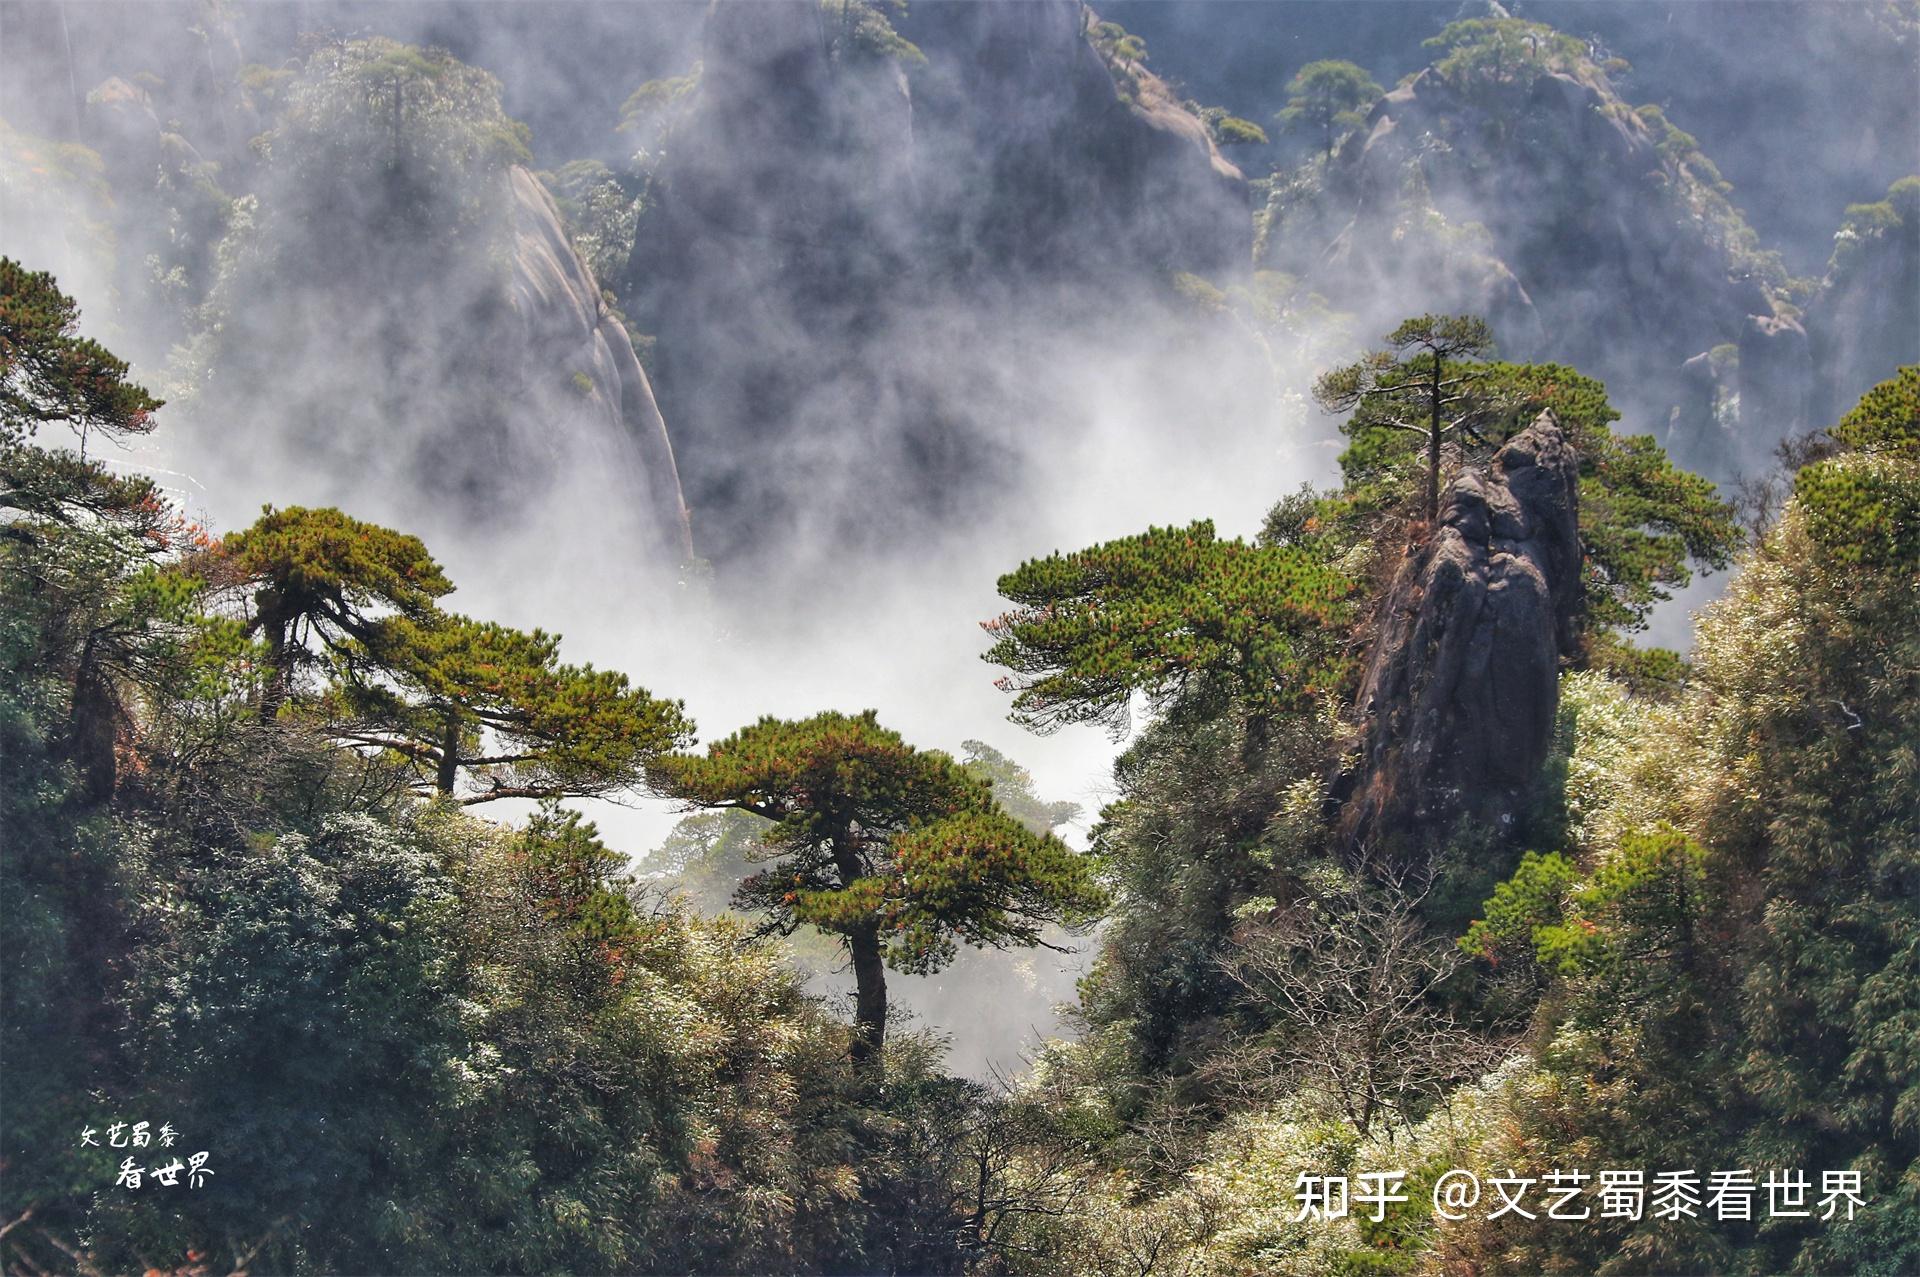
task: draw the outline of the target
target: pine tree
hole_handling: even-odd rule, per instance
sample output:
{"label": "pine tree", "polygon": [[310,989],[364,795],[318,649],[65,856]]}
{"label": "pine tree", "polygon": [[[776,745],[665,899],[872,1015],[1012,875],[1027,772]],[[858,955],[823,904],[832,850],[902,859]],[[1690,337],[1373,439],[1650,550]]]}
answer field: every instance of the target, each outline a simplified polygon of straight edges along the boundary
{"label": "pine tree", "polygon": [[1029,830],[992,801],[990,785],[941,752],[914,749],[869,711],[853,716],[831,712],[796,722],[767,717],[698,753],[660,757],[648,771],[658,790],[697,807],[744,810],[774,823],[759,852],[774,863],[740,885],[736,902],[766,914],[768,929],[787,935],[804,924],[841,939],[849,955],[857,987],[853,1061],[874,1077],[881,1073],[888,1012],[885,968],[924,975],[940,969],[956,956],[958,943],[997,948],[1040,946],[1045,925],[1087,923],[1103,903],[1089,863],[1056,838]]}
{"label": "pine tree", "polygon": [[[1435,406],[1442,408],[1440,437],[1462,460],[1482,461],[1548,409],[1570,436],[1580,460],[1578,519],[1586,577],[1584,625],[1609,660],[1627,660],[1613,633],[1641,629],[1651,608],[1691,580],[1693,566],[1724,570],[1741,541],[1732,506],[1719,498],[1711,481],[1676,468],[1652,435],[1622,436],[1610,428],[1621,416],[1608,401],[1604,384],[1562,364],[1457,363],[1452,374],[1438,372],[1425,348],[1411,360],[1397,361],[1386,351],[1321,378],[1322,403],[1352,412],[1341,428],[1351,442],[1340,459],[1345,482],[1342,494],[1318,506],[1327,523],[1344,523],[1349,539],[1373,539],[1386,516],[1416,501],[1407,472],[1418,466],[1425,480],[1422,505],[1431,519],[1437,505]],[[1401,327],[1425,330],[1431,321],[1425,316]]]}
{"label": "pine tree", "polygon": [[999,579],[999,591],[1016,607],[983,625],[995,640],[983,658],[1014,671],[998,685],[1015,693],[1013,720],[1042,733],[1073,722],[1102,722],[1123,730],[1135,692],[1161,709],[1188,695],[1239,695],[1261,714],[1273,715],[1340,684],[1345,672],[1335,632],[1347,613],[1348,580],[1307,547],[1255,545],[1217,538],[1210,520],[1179,528],[1160,528],[1075,552],[1031,561]]}
{"label": "pine tree", "polygon": [[693,730],[680,702],[661,700],[630,686],[625,674],[560,663],[557,637],[536,629],[531,633],[450,613],[425,618],[397,616],[382,621],[337,659],[338,684],[328,699],[334,735],[353,744],[392,751],[408,761],[424,791],[455,797],[462,772],[485,785],[459,798],[465,806],[508,798],[550,799],[603,796],[638,786],[649,758],[689,743]]}
{"label": "pine tree", "polygon": [[78,303],[61,293],[50,273],[29,271],[11,258],[0,257],[0,444],[15,445],[45,424],[66,424],[80,437],[83,455],[88,435],[96,431],[113,437],[150,432],[154,426],[153,414],[163,403],[127,379],[128,365],[96,342],[76,335],[79,319]]}
{"label": "pine tree", "polygon": [[1305,65],[1286,86],[1289,97],[1286,107],[1274,117],[1286,131],[1320,134],[1326,156],[1332,156],[1337,128],[1352,129],[1364,121],[1359,110],[1378,100],[1384,91],[1367,72],[1352,62],[1341,60],[1320,60]]}
{"label": "pine tree", "polygon": [[314,641],[320,650],[343,655],[351,643],[372,641],[385,614],[422,620],[433,614],[435,601],[453,588],[420,539],[351,518],[335,509],[268,508],[254,526],[226,538],[201,569],[217,584],[252,588],[252,612],[247,631],[265,639],[270,669],[258,703],[262,719],[270,719],[294,692],[299,665],[318,660],[307,644]]}
{"label": "pine tree", "polygon": [[1387,348],[1372,352],[1356,363],[1323,374],[1315,383],[1314,396],[1326,411],[1350,413],[1368,429],[1408,432],[1422,443],[1426,456],[1425,518],[1431,523],[1438,515],[1442,448],[1447,442],[1474,437],[1476,424],[1487,409],[1483,399],[1473,393],[1463,366],[1492,352],[1492,335],[1485,322],[1474,316],[1422,316],[1404,322],[1386,337]]}

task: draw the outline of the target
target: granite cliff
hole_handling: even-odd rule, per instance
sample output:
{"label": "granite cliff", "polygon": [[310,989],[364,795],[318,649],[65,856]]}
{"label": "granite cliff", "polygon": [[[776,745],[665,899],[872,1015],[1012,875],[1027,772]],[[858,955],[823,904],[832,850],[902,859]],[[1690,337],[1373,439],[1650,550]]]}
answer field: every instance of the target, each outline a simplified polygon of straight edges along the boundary
{"label": "granite cliff", "polygon": [[1561,664],[1573,654],[1582,594],[1577,512],[1578,457],[1557,419],[1549,411],[1502,447],[1484,470],[1470,469],[1451,482],[1432,533],[1411,543],[1379,610],[1377,628],[1355,704],[1363,744],[1341,820],[1351,837],[1390,847],[1432,843],[1465,816],[1502,828],[1513,820],[1551,744]]}

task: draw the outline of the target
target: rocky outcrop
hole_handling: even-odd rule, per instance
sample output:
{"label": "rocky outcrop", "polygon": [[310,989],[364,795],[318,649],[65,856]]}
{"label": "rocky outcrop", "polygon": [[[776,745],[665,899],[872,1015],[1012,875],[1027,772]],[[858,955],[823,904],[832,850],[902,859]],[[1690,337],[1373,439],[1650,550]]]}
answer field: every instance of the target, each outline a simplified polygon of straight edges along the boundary
{"label": "rocky outcrop", "polygon": [[554,434],[554,450],[569,454],[572,464],[592,466],[640,506],[638,522],[651,533],[658,550],[678,561],[692,557],[690,531],[666,424],[627,331],[611,311],[592,272],[568,240],[552,197],[531,173],[517,165],[508,172],[512,196],[513,253],[510,308],[516,321],[522,395],[548,408],[542,428]]}
{"label": "rocky outcrop", "polygon": [[1514,819],[1552,741],[1560,663],[1573,651],[1582,599],[1581,556],[1577,528],[1577,454],[1550,411],[1508,442],[1484,469],[1457,477],[1445,494],[1438,524],[1426,541],[1412,546],[1386,599],[1356,704],[1364,741],[1342,820],[1349,834],[1367,844],[1391,848],[1429,845],[1465,816],[1502,828]]}
{"label": "rocky outcrop", "polygon": [[1239,170],[1222,156],[1204,122],[1146,66],[1097,49],[1087,33],[1100,19],[1074,0],[917,6],[909,11],[902,30],[925,50],[929,65],[914,80],[921,152],[921,215],[932,252],[966,272],[1012,267],[1049,274],[1154,267],[1204,273],[1245,270],[1251,245],[1247,184]]}
{"label": "rocky outcrop", "polygon": [[1882,201],[1852,207],[1835,238],[1835,249],[1820,291],[1810,302],[1806,321],[1818,376],[1813,408],[1814,424],[1824,426],[1835,422],[1867,391],[1905,365],[1920,362],[1920,176],[1895,181]]}
{"label": "rocky outcrop", "polygon": [[1601,68],[1577,53],[1556,53],[1492,76],[1483,70],[1427,68],[1385,96],[1325,167],[1276,184],[1262,240],[1263,261],[1306,280],[1315,291],[1360,310],[1367,326],[1383,333],[1404,316],[1425,311],[1478,313],[1491,321],[1505,358],[1565,362],[1603,380],[1635,432],[1661,432],[1675,408],[1699,397],[1680,368],[1690,356],[1727,342],[1765,345],[1766,390],[1793,383],[1793,337],[1750,328],[1750,316],[1772,326],[1781,311],[1747,231],[1707,159],[1655,110],[1637,111],[1619,96]]}

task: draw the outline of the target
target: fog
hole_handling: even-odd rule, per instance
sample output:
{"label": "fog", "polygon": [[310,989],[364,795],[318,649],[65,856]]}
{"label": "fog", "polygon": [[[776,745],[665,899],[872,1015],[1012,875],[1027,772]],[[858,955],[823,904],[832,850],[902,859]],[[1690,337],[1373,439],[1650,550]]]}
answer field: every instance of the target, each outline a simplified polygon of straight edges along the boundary
{"label": "fog", "polygon": [[[156,434],[113,462],[157,474],[188,510],[217,530],[246,526],[263,505],[324,504],[421,534],[459,588],[448,604],[481,617],[565,634],[565,657],[623,670],[653,693],[683,698],[707,742],[761,717],[871,708],[915,745],[951,750],[979,738],[1031,770],[1040,796],[1080,803],[1075,842],[1108,799],[1116,742],[1092,727],[1040,738],[1009,725],[978,623],[999,610],[994,580],[1028,558],[1166,524],[1211,517],[1225,535],[1251,535],[1279,496],[1336,477],[1337,432],[1305,397],[1312,375],[1376,337],[1372,317],[1399,309],[1406,289],[1385,270],[1376,297],[1345,299],[1340,314],[1290,316],[1271,333],[1167,289],[1165,276],[1119,264],[1026,287],[1019,276],[944,290],[936,283],[861,296],[856,325],[817,327],[801,298],[753,331],[818,361],[771,436],[741,427],[722,451],[669,366],[655,382],[684,477],[738,462],[759,484],[729,509],[693,502],[694,548],[732,547],[709,566],[681,566],[645,546],[593,441],[545,440],[545,469],[492,465],[470,429],[473,387],[458,384],[467,302],[494,287],[500,265],[483,251],[435,265],[431,275],[343,305],[310,257],[230,305],[226,330],[210,336],[127,258],[167,249],[133,224],[150,193],[60,181],[31,162],[10,168],[1,208],[6,253],[53,270],[83,305],[87,330],[135,359],[136,375],[178,391]],[[218,84],[242,62],[293,67],[305,32],[436,44],[500,78],[506,113],[529,123],[537,167],[588,157],[621,165],[633,142],[615,131],[620,104],[640,82],[685,71],[700,54],[700,4],[263,4],[234,8],[219,39],[181,34],[212,19],[201,5],[0,5],[0,109],[23,134],[72,139],[83,111],[73,100],[109,75],[157,77],[154,113],[259,200],[258,215],[349,246],[370,224],[358,192],[313,184],[270,163],[256,170],[207,120],[240,121]],[[1240,113],[1266,118],[1305,56],[1335,56],[1324,7],[1126,6],[1155,36],[1155,66],[1187,59],[1186,79]],[[1039,954],[1037,989],[1025,1006],[990,1005],[937,978],[895,980],[897,1000],[958,1039],[951,1062],[969,1072],[1015,1067],[1082,961]],[[658,799],[585,805],[613,845],[637,857],[658,844],[680,813]],[[1360,38],[1383,43],[1370,63],[1383,78],[1420,63],[1418,44],[1367,5]],[[988,172],[993,157],[951,154],[966,135],[948,129],[918,157],[929,172]],[[1252,64],[1241,32],[1296,18],[1311,37]],[[915,245],[922,230],[879,206],[863,229],[881,244]],[[410,455],[447,470],[490,470],[497,489],[428,484]],[[539,431],[537,404],[490,404],[508,435]],[[625,283],[622,304],[674,308],[642,279]],[[273,353],[268,365],[236,375],[235,345]],[[1684,615],[1670,608],[1656,627],[1661,640],[1685,641]],[[377,350],[383,332],[406,333],[407,361]],[[84,229],[87,215],[118,228],[111,250]],[[178,384],[187,366],[213,370],[200,385]],[[856,359],[835,344],[857,326]],[[1832,190],[1827,205],[1875,194]],[[1453,8],[1422,6],[1435,27]]]}

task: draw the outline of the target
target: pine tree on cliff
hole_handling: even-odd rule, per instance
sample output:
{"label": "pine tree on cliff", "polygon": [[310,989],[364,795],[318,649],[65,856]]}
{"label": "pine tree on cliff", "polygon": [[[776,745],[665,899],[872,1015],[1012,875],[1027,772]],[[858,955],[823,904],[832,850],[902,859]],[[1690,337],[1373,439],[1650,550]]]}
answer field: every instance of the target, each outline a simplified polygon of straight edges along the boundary
{"label": "pine tree on cliff", "polygon": [[829,712],[799,722],[765,718],[698,754],[665,755],[648,769],[656,789],[696,807],[745,810],[774,824],[760,840],[772,864],[739,886],[736,903],[767,915],[767,930],[787,935],[804,924],[839,939],[849,955],[857,987],[853,1062],[872,1078],[881,1074],[888,1010],[885,968],[927,975],[954,959],[958,942],[993,948],[1042,945],[1043,926],[1089,922],[1104,902],[1088,861],[1056,838],[1029,830],[992,801],[990,784],[941,752],[915,750],[868,712],[855,716]]}
{"label": "pine tree on cliff", "polygon": [[1349,60],[1322,60],[1308,64],[1292,78],[1287,87],[1289,98],[1286,107],[1274,117],[1290,133],[1319,133],[1326,156],[1332,156],[1337,129],[1357,128],[1364,120],[1361,110],[1381,98],[1383,90],[1366,71]]}
{"label": "pine tree on cliff", "polygon": [[[1712,482],[1675,467],[1653,436],[1616,434],[1611,426],[1620,419],[1602,383],[1564,365],[1456,361],[1451,372],[1440,371],[1443,437],[1468,462],[1485,460],[1544,411],[1553,411],[1580,456],[1578,519],[1585,578],[1583,627],[1592,639],[1624,656],[1616,634],[1642,629],[1653,606],[1690,581],[1693,568],[1726,568],[1741,540],[1731,506],[1718,497]],[[1322,502],[1317,512],[1322,528],[1337,528],[1348,542],[1377,539],[1385,520],[1415,503],[1409,470],[1423,468],[1428,511],[1434,511],[1434,360],[1422,349],[1412,359],[1390,364],[1391,351],[1322,378],[1322,387],[1345,392],[1329,406],[1353,403],[1352,415],[1342,428],[1352,442],[1340,458],[1345,484],[1341,493]],[[1355,396],[1356,388],[1385,387],[1378,396]],[[1401,329],[1432,323],[1425,317]]]}
{"label": "pine tree on cliff", "polygon": [[1387,348],[1368,353],[1361,361],[1323,374],[1314,385],[1314,397],[1327,412],[1353,413],[1360,424],[1415,434],[1425,445],[1427,474],[1425,515],[1430,524],[1438,515],[1442,447],[1449,440],[1476,436],[1475,423],[1487,410],[1484,396],[1477,393],[1463,366],[1489,354],[1494,344],[1487,324],[1476,316],[1422,316],[1404,322],[1386,337]]}

